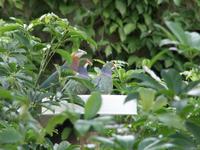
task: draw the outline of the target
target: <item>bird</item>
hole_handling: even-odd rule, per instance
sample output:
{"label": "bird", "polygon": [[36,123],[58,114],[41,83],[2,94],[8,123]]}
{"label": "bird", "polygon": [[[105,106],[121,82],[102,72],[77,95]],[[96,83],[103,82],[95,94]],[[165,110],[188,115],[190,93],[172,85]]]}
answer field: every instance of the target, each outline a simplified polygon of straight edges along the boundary
{"label": "bird", "polygon": [[[83,55],[87,54],[87,52],[83,50],[79,49],[77,51],[72,53],[71,55],[72,59],[72,61],[71,65],[70,65],[66,63],[65,63],[60,67],[61,71],[68,70],[66,69],[71,69],[76,72],[78,71],[78,67],[79,65],[80,59]],[[49,88],[52,84],[57,82],[58,80],[58,76],[59,74],[57,70],[51,74],[45,81],[40,84],[40,88],[45,88],[43,89]]]}
{"label": "bird", "polygon": [[[89,92],[88,88],[87,88],[80,82],[74,79],[70,79],[65,85],[62,91],[62,92],[64,91],[73,95],[77,95],[86,94]],[[92,65],[92,62],[88,59],[81,59],[79,65],[77,72],[78,73],[74,76],[77,78],[88,80],[90,80],[90,77],[87,70],[88,66],[88,65]]]}
{"label": "bird", "polygon": [[108,63],[104,64],[99,75],[93,79],[93,82],[97,90],[98,90],[102,93],[100,94],[111,94],[113,89],[112,73],[112,71],[113,63],[111,62],[106,62]]}

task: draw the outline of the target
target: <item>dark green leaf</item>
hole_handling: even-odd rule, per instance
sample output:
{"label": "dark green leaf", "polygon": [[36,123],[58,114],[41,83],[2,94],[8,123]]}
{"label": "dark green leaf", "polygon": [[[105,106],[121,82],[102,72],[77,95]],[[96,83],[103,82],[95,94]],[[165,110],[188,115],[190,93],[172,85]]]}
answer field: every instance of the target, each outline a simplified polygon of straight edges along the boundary
{"label": "dark green leaf", "polygon": [[162,70],[161,72],[161,75],[166,83],[168,88],[170,88],[168,89],[174,91],[175,94],[179,94],[181,92],[183,84],[182,85],[182,81],[181,77],[178,72],[174,69],[170,69],[166,70]]}
{"label": "dark green leaf", "polygon": [[187,121],[186,122],[185,124],[187,129],[193,134],[195,138],[198,142],[199,144],[200,142],[200,126],[191,122]]}
{"label": "dark green leaf", "polygon": [[72,58],[70,54],[71,53],[69,53],[65,50],[61,49],[57,49],[56,52],[57,53],[61,55],[69,65],[70,64],[72,63]]}
{"label": "dark green leaf", "polygon": [[122,0],[116,0],[115,2],[115,6],[122,16],[124,16],[126,12],[126,2]]}
{"label": "dark green leaf", "polygon": [[94,117],[97,113],[99,110],[101,106],[102,101],[101,96],[99,92],[92,92],[90,97],[88,99],[85,105],[84,115],[85,119],[90,119]]}

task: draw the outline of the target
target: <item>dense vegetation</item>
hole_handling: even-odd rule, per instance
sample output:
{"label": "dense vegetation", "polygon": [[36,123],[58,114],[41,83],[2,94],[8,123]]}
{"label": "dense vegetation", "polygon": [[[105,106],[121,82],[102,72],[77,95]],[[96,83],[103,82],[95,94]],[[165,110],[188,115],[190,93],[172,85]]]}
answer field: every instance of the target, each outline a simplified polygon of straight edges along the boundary
{"label": "dense vegetation", "polygon": [[[82,149],[127,150],[133,149],[144,150],[164,150],[168,149],[177,150],[200,150],[200,70],[199,66],[200,42],[200,14],[200,2],[196,0],[155,0],[151,1],[111,0],[102,1],[96,0],[82,0],[75,2],[68,0],[55,1],[51,0],[36,1],[32,0],[0,0],[0,10],[1,14],[0,27],[0,128],[0,149],[48,149],[63,150],[80,149],[80,144],[70,143],[69,137],[73,132],[78,139],[86,139],[89,144],[82,145]],[[97,112],[101,104],[101,92],[94,87],[94,83],[90,80],[85,80],[74,75],[73,70],[69,68],[63,71],[61,65],[64,61],[68,64],[72,64],[71,53],[75,52],[80,48],[87,51],[87,58],[94,59],[94,65],[89,68],[89,72],[92,77],[98,76],[102,64],[109,60],[115,65],[112,75],[114,88],[112,94],[127,94],[126,100],[137,99],[138,105],[138,115],[130,116],[97,116]],[[42,126],[39,120],[42,106],[50,109],[49,105],[58,105],[60,100],[76,103],[84,107],[85,112],[83,116],[72,111],[68,110],[50,119],[46,126]],[[73,80],[86,87],[91,95],[86,105],[76,94],[61,91],[69,80]],[[60,133],[62,142],[54,144],[49,137],[56,134],[56,126],[62,123],[68,119],[72,123],[72,127],[67,127]],[[50,87],[42,88],[41,83],[47,79],[56,69],[58,73],[58,82],[52,83]],[[88,133],[92,131],[96,133],[90,137]]]}

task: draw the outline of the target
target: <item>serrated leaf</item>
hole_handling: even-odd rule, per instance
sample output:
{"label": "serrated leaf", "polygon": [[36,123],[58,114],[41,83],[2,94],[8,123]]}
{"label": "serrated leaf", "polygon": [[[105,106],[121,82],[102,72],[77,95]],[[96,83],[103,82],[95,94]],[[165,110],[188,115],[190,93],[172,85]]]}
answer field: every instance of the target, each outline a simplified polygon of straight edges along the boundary
{"label": "serrated leaf", "polygon": [[85,119],[90,119],[94,117],[97,113],[99,110],[101,106],[102,101],[101,94],[98,92],[92,92],[90,97],[88,99],[85,105],[84,114]]}

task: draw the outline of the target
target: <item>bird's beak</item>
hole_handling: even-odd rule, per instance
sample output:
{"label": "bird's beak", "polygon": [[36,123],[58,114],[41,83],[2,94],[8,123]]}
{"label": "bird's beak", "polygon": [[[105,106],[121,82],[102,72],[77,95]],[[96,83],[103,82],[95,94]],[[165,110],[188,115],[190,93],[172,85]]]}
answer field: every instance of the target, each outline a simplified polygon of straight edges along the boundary
{"label": "bird's beak", "polygon": [[75,52],[71,54],[75,57],[81,58],[82,56],[87,54],[87,52],[83,50],[79,49]]}
{"label": "bird's beak", "polygon": [[91,66],[94,64],[88,59],[86,59],[86,63]]}

